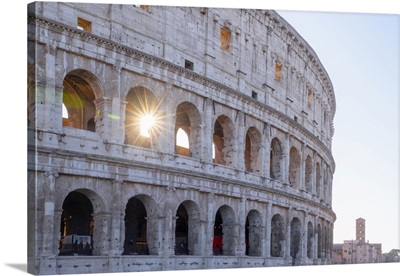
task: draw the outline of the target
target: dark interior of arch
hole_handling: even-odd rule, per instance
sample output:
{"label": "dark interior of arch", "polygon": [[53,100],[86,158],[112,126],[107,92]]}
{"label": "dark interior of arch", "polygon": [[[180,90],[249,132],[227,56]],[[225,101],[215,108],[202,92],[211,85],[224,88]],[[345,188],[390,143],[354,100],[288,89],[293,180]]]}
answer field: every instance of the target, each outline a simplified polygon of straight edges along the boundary
{"label": "dark interior of arch", "polygon": [[[83,194],[74,190],[66,197],[63,203],[60,229],[61,233],[60,250],[60,255],[91,255],[92,253],[93,221],[93,207],[89,199]],[[90,240],[89,244],[85,243]],[[84,239],[86,242],[82,243]]]}
{"label": "dark interior of arch", "polygon": [[143,203],[138,198],[132,197],[128,202],[126,206],[125,215],[124,222],[125,220],[125,235],[124,248],[123,255],[149,255],[149,252],[147,242],[147,221],[146,219],[147,215],[145,207]]}

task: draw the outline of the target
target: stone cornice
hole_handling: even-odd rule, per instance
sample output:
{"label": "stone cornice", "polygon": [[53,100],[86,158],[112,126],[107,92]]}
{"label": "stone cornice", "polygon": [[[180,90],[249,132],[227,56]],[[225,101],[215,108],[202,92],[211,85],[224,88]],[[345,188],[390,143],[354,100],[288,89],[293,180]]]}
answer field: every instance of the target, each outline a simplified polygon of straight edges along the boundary
{"label": "stone cornice", "polygon": [[[103,162],[109,165],[119,167],[123,166],[130,167],[134,167],[139,169],[143,169],[160,173],[179,175],[183,177],[189,177],[200,180],[206,180],[211,183],[220,183],[224,185],[237,185],[245,188],[249,188],[253,191],[258,191],[268,194],[266,193],[281,195],[309,205],[317,207],[329,214],[336,220],[336,215],[333,210],[323,205],[309,200],[298,195],[270,187],[261,186],[253,183],[211,174],[206,174],[185,169],[148,163],[135,160],[129,160],[122,158],[112,157],[101,155],[81,153],[67,150],[55,150],[52,148],[41,147],[37,148],[30,148],[28,145],[28,150],[34,150],[36,154],[51,154],[53,159],[56,156],[64,156],[69,155],[75,158],[89,159],[95,162]],[[221,194],[217,191],[204,187],[186,185],[185,187],[175,187],[181,189],[192,189],[217,194]],[[121,174],[116,175],[112,173],[105,173],[109,175],[109,181],[115,181],[117,177],[120,182],[131,182]],[[37,171],[45,171],[47,164],[30,164],[35,166]],[[63,175],[63,168],[58,168],[57,169],[58,175]],[[73,174],[78,176],[80,175],[76,169],[75,169]],[[233,197],[241,198],[243,195],[236,195],[232,194]],[[28,170],[31,169],[28,163]],[[82,176],[87,176],[83,172]],[[157,183],[154,185],[162,185]],[[284,205],[278,205],[284,207]],[[54,170],[53,166],[51,169]]]}

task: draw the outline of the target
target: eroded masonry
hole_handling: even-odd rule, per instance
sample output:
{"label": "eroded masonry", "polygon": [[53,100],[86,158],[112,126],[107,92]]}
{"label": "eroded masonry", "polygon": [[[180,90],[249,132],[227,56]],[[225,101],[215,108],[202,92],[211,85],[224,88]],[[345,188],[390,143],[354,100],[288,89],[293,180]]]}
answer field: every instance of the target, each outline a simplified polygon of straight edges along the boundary
{"label": "eroded masonry", "polygon": [[312,48],[282,17],[272,10],[255,10],[44,2],[36,2],[28,6],[28,228],[28,271],[35,274],[55,274],[197,269],[330,264],[335,216],[332,207],[332,181],[335,165],[331,150],[335,109],[335,95],[328,75]]}

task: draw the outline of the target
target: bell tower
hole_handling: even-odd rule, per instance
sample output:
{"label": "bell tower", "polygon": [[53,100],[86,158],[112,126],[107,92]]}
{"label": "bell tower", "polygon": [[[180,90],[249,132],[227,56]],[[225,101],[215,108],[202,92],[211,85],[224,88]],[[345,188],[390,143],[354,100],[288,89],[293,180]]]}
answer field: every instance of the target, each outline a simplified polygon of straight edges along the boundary
{"label": "bell tower", "polygon": [[361,218],[357,218],[359,219],[356,219],[356,238],[358,241],[362,241],[365,242],[365,219]]}

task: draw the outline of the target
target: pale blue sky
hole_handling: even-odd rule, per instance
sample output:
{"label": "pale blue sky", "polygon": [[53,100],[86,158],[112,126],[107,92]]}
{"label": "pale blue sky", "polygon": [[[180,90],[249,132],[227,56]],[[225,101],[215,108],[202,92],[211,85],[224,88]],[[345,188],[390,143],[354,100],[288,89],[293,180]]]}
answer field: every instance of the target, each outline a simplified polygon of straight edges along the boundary
{"label": "pale blue sky", "polygon": [[315,51],[328,73],[333,84],[336,97],[337,108],[334,121],[335,131],[332,147],[336,166],[333,184],[333,209],[337,215],[334,233],[334,242],[339,243],[349,239],[355,239],[355,219],[362,217],[366,220],[366,239],[373,243],[382,243],[384,252],[399,247],[399,182],[398,178],[399,156],[399,110],[399,15],[331,12],[278,11],[307,41]]}

